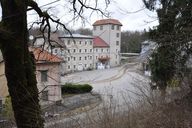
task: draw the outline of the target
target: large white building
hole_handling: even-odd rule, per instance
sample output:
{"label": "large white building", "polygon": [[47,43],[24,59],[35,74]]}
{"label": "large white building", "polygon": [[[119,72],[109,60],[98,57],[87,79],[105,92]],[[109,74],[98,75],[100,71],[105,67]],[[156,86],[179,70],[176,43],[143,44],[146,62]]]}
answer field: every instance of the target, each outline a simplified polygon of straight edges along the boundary
{"label": "large white building", "polygon": [[62,40],[66,47],[66,51],[67,51],[65,55],[65,59],[66,61],[64,65],[64,71],[69,72],[85,70],[94,68],[93,65],[93,38],[92,36],[88,36],[76,34],[73,34],[71,38],[71,35],[65,35],[58,37]]}
{"label": "large white building", "polygon": [[99,20],[94,23],[93,26],[93,36],[97,36],[104,40],[109,46],[109,56],[110,60],[109,61],[109,65],[113,67],[116,66],[118,66],[120,63],[120,53],[121,37],[121,27],[122,25],[118,20],[114,19],[102,19],[104,20]]}
{"label": "large white building", "polygon": [[65,62],[62,65],[63,69],[62,74],[66,73],[71,72],[91,69],[104,68],[114,67],[119,65],[120,63],[120,57],[121,33],[121,28],[122,24],[117,20],[113,19],[104,19],[96,21],[93,25],[93,36],[84,35],[76,34],[70,35],[66,35],[52,34],[50,41],[51,45],[47,43],[45,44],[43,40],[42,41],[42,36],[38,36],[36,39],[35,37],[34,46],[40,47],[44,47],[41,45],[44,45],[45,49],[63,58]]}

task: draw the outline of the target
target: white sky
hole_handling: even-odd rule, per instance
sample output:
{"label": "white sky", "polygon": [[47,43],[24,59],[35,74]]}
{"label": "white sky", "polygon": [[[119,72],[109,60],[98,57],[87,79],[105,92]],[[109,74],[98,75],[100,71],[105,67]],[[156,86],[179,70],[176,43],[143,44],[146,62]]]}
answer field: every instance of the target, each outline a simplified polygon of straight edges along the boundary
{"label": "white sky", "polygon": [[[122,29],[123,30],[133,30],[131,31],[138,30],[142,30],[146,29],[147,31],[149,27],[151,27],[156,26],[158,23],[155,12],[151,12],[146,9],[143,9],[144,8],[144,6],[142,0],[113,0],[107,9],[110,13],[111,14],[111,18],[117,19],[123,24]],[[69,9],[71,8],[71,5],[65,1],[71,1],[69,0],[60,0],[60,1],[53,4],[42,7],[43,10],[47,10],[48,8],[52,8],[48,11],[62,20],[62,22],[66,24],[70,28],[76,29],[80,27],[91,28],[92,28],[92,24],[97,20],[100,19],[105,18],[95,12],[93,13],[91,17],[90,16],[91,11],[90,10],[86,10],[83,15],[86,19],[85,23],[81,20],[74,21],[70,22],[73,17],[73,13],[69,13]],[[34,11],[29,11],[28,14],[28,22],[30,23],[38,19],[39,19],[37,15]],[[51,2],[56,1],[54,0],[34,0],[41,6]],[[106,0],[97,0],[99,1],[98,6],[99,8],[104,9],[106,4],[102,3]],[[87,0],[90,5],[95,5],[93,0]],[[140,11],[136,13],[126,13],[129,12],[134,12],[141,9],[142,9],[144,10]]]}

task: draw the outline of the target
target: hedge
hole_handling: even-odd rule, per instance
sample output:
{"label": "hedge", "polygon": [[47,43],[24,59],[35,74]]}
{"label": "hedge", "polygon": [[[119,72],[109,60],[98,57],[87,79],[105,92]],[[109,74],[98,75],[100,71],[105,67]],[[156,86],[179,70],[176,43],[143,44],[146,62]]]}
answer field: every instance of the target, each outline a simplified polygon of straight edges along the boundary
{"label": "hedge", "polygon": [[92,91],[93,87],[91,85],[87,84],[80,84],[66,83],[66,84],[62,86],[62,94],[69,93],[74,93],[72,94],[77,93],[87,93]]}

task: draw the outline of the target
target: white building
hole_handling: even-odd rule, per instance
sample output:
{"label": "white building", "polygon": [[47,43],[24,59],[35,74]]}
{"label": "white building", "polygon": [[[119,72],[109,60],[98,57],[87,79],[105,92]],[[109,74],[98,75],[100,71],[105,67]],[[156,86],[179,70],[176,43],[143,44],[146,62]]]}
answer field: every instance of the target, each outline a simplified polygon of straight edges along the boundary
{"label": "white building", "polygon": [[[44,44],[45,49],[51,52],[56,55],[58,55],[63,58],[65,62],[61,64],[63,68],[62,73],[63,74],[76,71],[79,71],[91,69],[100,69],[112,67],[117,66],[120,64],[120,57],[121,33],[121,28],[122,24],[117,20],[113,19],[102,19],[104,20],[99,20],[94,23],[93,26],[94,27],[93,32],[93,36],[83,35],[77,34],[67,35],[51,34],[51,38],[49,42],[45,45],[42,36],[38,36],[35,40],[34,42],[34,46],[43,47]],[[48,42],[46,38],[46,42]],[[50,46],[51,43],[51,48]]]}
{"label": "white building", "polygon": [[80,71],[89,69],[93,69],[93,38],[92,36],[88,36],[77,34],[73,34],[72,36],[70,35],[66,35],[58,37],[62,40],[66,47],[67,52],[66,53],[65,58],[66,62],[64,68],[65,71],[67,72]]}
{"label": "white building", "polygon": [[109,59],[109,64],[111,67],[118,66],[120,63],[120,53],[121,37],[121,28],[122,24],[117,20],[113,19],[103,19],[96,21],[93,25],[93,36],[97,36],[104,40],[109,46],[109,55],[110,61]]}

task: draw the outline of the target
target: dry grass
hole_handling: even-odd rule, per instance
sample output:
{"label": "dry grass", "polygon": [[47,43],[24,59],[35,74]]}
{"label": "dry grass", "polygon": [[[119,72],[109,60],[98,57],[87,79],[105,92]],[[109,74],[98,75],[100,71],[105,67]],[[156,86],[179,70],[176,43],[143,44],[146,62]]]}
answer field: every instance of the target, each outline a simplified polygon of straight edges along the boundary
{"label": "dry grass", "polygon": [[[177,90],[178,89],[169,89],[165,100],[163,102],[159,95],[158,91],[152,91],[146,86],[135,85],[138,91],[134,92],[127,90],[126,93],[122,93],[122,97],[124,101],[124,103],[120,105],[111,97],[107,102],[103,102],[100,106],[90,111],[84,112],[81,114],[76,115],[74,113],[71,117],[67,117],[63,119],[58,120],[58,118],[50,124],[47,128],[192,128],[192,94],[185,95],[188,93],[185,88]],[[133,95],[138,96],[134,100],[132,99]]]}
{"label": "dry grass", "polygon": [[[111,99],[109,99],[109,102],[105,102],[96,109],[89,111],[78,116],[69,117],[69,118],[65,120],[50,126],[50,128],[108,128],[192,128],[192,95],[183,96],[187,93],[186,89],[169,89],[169,94],[168,92],[164,103],[159,96],[158,91],[151,91],[148,87],[140,86],[134,86],[138,89],[137,93],[127,90],[127,93],[123,93],[122,96],[124,100],[124,105],[119,105]],[[132,100],[133,93],[138,96],[136,99]],[[178,96],[176,98],[175,94]]]}

